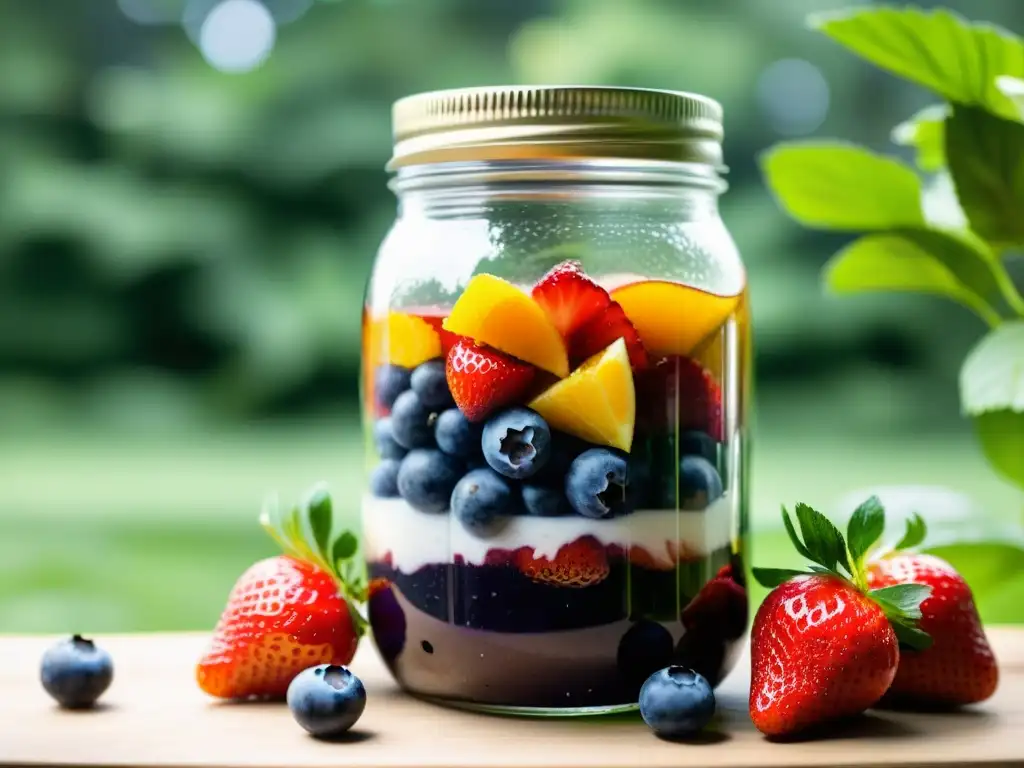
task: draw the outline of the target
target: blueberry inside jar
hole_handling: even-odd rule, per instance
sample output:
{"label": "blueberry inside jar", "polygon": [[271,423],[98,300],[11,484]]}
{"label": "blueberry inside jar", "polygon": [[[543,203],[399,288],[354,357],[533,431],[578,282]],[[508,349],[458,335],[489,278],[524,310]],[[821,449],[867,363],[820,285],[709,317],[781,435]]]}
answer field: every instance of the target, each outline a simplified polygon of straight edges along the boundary
{"label": "blueberry inside jar", "polygon": [[675,92],[605,88],[507,87],[440,92],[410,97],[394,105],[395,150],[390,166],[400,214],[381,247],[367,290],[363,326],[363,405],[370,469],[362,503],[364,547],[371,580],[368,615],[376,644],[396,680],[411,693],[446,704],[484,710],[546,715],[610,712],[636,707],[641,685],[652,672],[672,664],[687,666],[717,685],[735,661],[747,623],[745,576],[750,340],[746,276],[742,261],[716,209],[722,190],[721,107],[706,97]]}

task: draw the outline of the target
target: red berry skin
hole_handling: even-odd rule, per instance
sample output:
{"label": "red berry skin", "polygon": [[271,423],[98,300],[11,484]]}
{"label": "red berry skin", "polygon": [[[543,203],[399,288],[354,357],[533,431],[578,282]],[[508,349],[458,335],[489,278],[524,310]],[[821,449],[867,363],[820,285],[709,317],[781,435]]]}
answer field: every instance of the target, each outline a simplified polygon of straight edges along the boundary
{"label": "red berry skin", "polygon": [[868,582],[871,589],[905,583],[917,583],[932,586],[932,592],[921,604],[922,617],[918,626],[932,637],[932,645],[924,651],[902,650],[896,678],[885,698],[886,705],[912,704],[934,706],[960,706],[984,701],[993,695],[998,685],[999,673],[996,659],[985,635],[971,590],[960,574],[946,561],[931,555],[903,553],[886,557],[871,564],[868,571]]}
{"label": "red berry skin", "polygon": [[536,370],[533,366],[466,339],[461,339],[452,346],[446,361],[446,376],[449,388],[458,408],[471,421],[481,421],[497,409],[519,402],[524,398],[536,374]]}
{"label": "red berry skin", "polygon": [[680,432],[694,430],[701,431],[720,443],[724,438],[723,408],[721,388],[711,373],[694,360],[683,357],[669,357],[637,375],[637,420],[645,428],[656,432],[675,431],[677,423]]}
{"label": "red berry skin", "polygon": [[200,688],[210,696],[229,699],[284,697],[291,680],[304,669],[322,663],[345,665],[353,659],[359,639],[348,604],[340,594],[338,585],[331,575],[317,566],[285,555],[264,559],[250,567],[236,582],[207,649],[197,666],[196,675]]}
{"label": "red berry skin", "polygon": [[576,367],[592,356],[601,352],[621,337],[625,341],[632,369],[638,371],[647,368],[649,360],[638,333],[620,305],[616,302],[612,302],[606,309],[576,330],[569,339],[569,354],[572,365]]}
{"label": "red berry skin", "polygon": [[574,369],[591,357],[601,352],[618,339],[623,338],[626,344],[632,368],[637,371],[646,368],[649,362],[647,353],[634,326],[618,303],[611,300],[609,293],[585,274],[580,263],[575,261],[566,261],[554,267],[533,288],[532,297],[542,308],[567,342],[571,364]]}
{"label": "red berry skin", "polygon": [[751,637],[751,689],[748,709],[755,726],[769,737],[786,737],[827,722],[858,714],[875,704],[885,694],[895,676],[899,659],[898,639],[881,608],[842,579],[816,574],[796,577],[775,588],[763,602],[754,619]]}
{"label": "red berry skin", "polygon": [[731,566],[727,565],[722,567],[717,575],[706,583],[694,598],[681,611],[681,622],[688,631],[700,627],[704,627],[715,630],[723,639],[732,640],[740,638],[745,630],[748,617],[748,599],[745,587],[733,579]]}
{"label": "red berry skin", "polygon": [[411,314],[418,317],[428,323],[437,333],[441,342],[442,356],[446,357],[452,347],[461,337],[443,328],[443,322],[445,315],[438,310],[432,313],[427,310],[423,310],[423,315],[414,310],[406,310],[406,314]]}
{"label": "red berry skin", "polygon": [[601,314],[612,303],[609,294],[586,275],[578,261],[564,261],[547,272],[532,290],[532,296],[545,312],[565,340],[569,340],[578,329]]}

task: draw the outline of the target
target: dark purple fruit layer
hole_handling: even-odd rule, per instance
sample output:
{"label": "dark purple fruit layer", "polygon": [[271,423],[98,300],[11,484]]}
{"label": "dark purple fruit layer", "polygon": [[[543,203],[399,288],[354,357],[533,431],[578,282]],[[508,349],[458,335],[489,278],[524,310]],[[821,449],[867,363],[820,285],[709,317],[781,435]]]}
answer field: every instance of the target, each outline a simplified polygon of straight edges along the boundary
{"label": "dark purple fruit layer", "polygon": [[504,565],[431,564],[408,574],[382,563],[369,563],[370,577],[395,584],[408,601],[423,613],[456,626],[507,633],[535,633],[586,628],[628,619],[645,618],[674,621],[708,580],[730,559],[729,549],[723,549],[704,560],[680,563],[675,570],[664,571],[647,569],[615,557],[609,559],[609,575],[599,583],[586,587],[566,587],[533,580],[514,567]]}
{"label": "dark purple fruit layer", "polygon": [[[674,617],[660,621],[640,616],[634,605],[634,618],[625,617],[623,591],[615,597],[613,611],[598,610],[600,621],[583,627],[577,606],[594,605],[584,594],[590,592],[609,598],[599,585],[577,589],[535,584],[531,596],[546,606],[535,615],[546,618],[550,626],[541,629],[536,618],[530,619],[533,629],[483,630],[454,615],[438,615],[437,605],[454,606],[445,599],[422,600],[403,591],[414,583],[412,579],[378,564],[373,572],[379,579],[389,572],[399,580],[375,590],[368,605],[375,642],[399,683],[418,694],[467,703],[533,707],[588,707],[635,703],[640,686],[651,673],[671,663],[685,664],[716,685],[735,662],[746,621],[746,595],[741,584],[714,573],[693,599],[676,601],[676,580],[661,588],[670,593],[663,602],[674,604]],[[488,619],[500,626],[508,620],[502,610],[517,603],[507,595],[490,596],[489,586],[506,589],[507,581],[493,582],[497,566],[461,566],[453,568],[459,587],[452,590],[467,618]],[[624,564],[618,563],[607,581],[624,590]],[[438,568],[433,582],[421,577],[418,588],[447,583]],[[579,628],[569,629],[562,614],[568,608]],[[490,602],[490,608],[473,608],[469,605]],[[733,572],[728,563],[716,573]],[[632,589],[644,588],[630,576]],[[431,605],[430,613],[420,606]]]}

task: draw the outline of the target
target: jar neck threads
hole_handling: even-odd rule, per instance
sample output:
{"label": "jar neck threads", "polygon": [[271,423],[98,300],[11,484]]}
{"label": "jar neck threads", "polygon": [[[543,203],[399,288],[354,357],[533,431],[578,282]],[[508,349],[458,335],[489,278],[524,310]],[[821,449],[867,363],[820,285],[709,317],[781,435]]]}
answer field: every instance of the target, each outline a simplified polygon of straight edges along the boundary
{"label": "jar neck threads", "polygon": [[547,161],[530,160],[444,163],[413,166],[400,169],[389,185],[399,198],[403,209],[430,214],[452,208],[475,207],[498,201],[538,201],[555,202],[562,200],[605,202],[611,205],[649,202],[688,210],[690,217],[717,216],[717,198],[728,187],[720,172],[708,165],[672,162],[588,159]]}

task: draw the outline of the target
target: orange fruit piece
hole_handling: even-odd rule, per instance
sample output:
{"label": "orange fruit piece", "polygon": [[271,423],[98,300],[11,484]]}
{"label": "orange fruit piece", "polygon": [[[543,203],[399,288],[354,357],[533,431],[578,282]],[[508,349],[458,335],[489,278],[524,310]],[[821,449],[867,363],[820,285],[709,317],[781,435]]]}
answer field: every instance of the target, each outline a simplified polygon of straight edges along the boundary
{"label": "orange fruit piece", "polygon": [[532,297],[510,283],[489,274],[481,274],[473,277],[443,323],[443,330],[466,337],[549,372],[561,378],[568,375],[569,367],[566,347],[561,335],[543,310]]}
{"label": "orange fruit piece", "polygon": [[534,399],[529,406],[543,417],[553,429],[566,432],[594,444],[605,445],[628,452],[631,447],[635,423],[635,392],[630,360],[625,342],[621,337],[603,351],[587,360],[567,378],[557,382]]}
{"label": "orange fruit piece", "polygon": [[619,303],[638,332],[644,346],[652,357],[685,356],[690,354],[697,345],[725,321],[738,304],[740,296],[724,297],[708,293],[675,283],[659,281],[645,281],[620,287],[611,292],[612,299]]}
{"label": "orange fruit piece", "polygon": [[441,357],[442,351],[440,337],[431,324],[422,318],[392,310],[388,315],[386,323],[380,331],[387,361],[391,364],[407,368],[413,368],[428,360]]}

